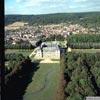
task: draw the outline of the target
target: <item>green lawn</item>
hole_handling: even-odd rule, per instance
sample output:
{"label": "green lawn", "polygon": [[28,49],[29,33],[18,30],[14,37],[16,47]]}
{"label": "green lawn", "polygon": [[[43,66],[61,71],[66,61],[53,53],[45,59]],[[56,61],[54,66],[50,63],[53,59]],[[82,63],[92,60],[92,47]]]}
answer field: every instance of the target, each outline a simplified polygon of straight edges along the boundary
{"label": "green lawn", "polygon": [[85,53],[95,53],[100,52],[100,49],[72,49],[72,52],[79,53],[79,52],[82,53],[80,52]]}
{"label": "green lawn", "polygon": [[27,50],[23,49],[7,49],[6,51],[5,49],[5,54],[10,53],[15,53],[19,54],[20,53],[24,55],[24,56],[28,56],[32,53],[34,49],[29,50],[25,49]]}
{"label": "green lawn", "polygon": [[39,66],[39,69],[35,73],[32,79],[33,80],[28,86],[26,90],[26,92],[24,96],[24,99],[22,100],[56,100],[54,99],[56,94],[59,82],[60,68],[60,64],[58,63],[54,63],[50,64],[52,63],[48,64],[50,63],[46,64],[48,63],[44,64],[42,62]]}
{"label": "green lawn", "polygon": [[53,61],[60,61],[60,59],[50,59]]}

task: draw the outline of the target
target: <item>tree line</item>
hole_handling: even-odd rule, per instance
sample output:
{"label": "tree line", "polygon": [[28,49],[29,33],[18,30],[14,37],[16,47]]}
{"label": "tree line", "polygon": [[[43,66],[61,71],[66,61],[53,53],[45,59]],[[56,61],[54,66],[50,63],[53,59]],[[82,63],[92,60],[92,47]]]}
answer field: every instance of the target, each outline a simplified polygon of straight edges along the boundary
{"label": "tree line", "polygon": [[[10,53],[10,54],[5,54],[5,62],[8,62],[7,65],[5,66],[5,74],[6,76],[4,76],[8,78],[8,76],[12,76],[12,74],[13,74],[17,72],[17,70],[21,69],[21,68],[18,68],[22,66],[16,66],[26,60],[25,59],[28,59],[24,56],[22,54]],[[28,58],[29,59],[29,58]]]}
{"label": "tree line", "polygon": [[100,96],[100,76],[99,78],[100,73],[99,69],[100,65],[100,53],[91,53],[93,54],[89,53],[68,53],[66,57],[66,67],[64,73],[65,78],[66,82],[65,89],[65,96],[66,100],[83,100],[87,97],[85,96]]}
{"label": "tree line", "polygon": [[58,34],[58,35],[53,34],[49,34],[51,35],[46,38],[45,37],[45,41],[56,41],[54,40],[60,41],[64,41],[64,39],[65,39],[63,35]]}
{"label": "tree line", "polygon": [[42,24],[40,25],[53,24],[66,23],[68,24],[69,22],[74,23],[72,24],[78,23],[85,27],[94,27],[95,25],[100,26],[100,12],[90,12],[86,13],[61,13],[49,14],[33,15],[5,15],[5,25],[7,25],[13,23],[17,21],[27,22],[31,25],[38,25]]}
{"label": "tree line", "polygon": [[5,49],[34,49],[36,47],[32,45],[32,44],[24,42],[20,42],[20,43],[13,44],[9,43],[5,43]]}
{"label": "tree line", "polygon": [[100,38],[100,34],[79,34],[75,35],[71,35],[67,38],[68,44],[68,46],[72,48],[81,49],[92,48],[99,49],[100,47],[100,40],[99,36]]}
{"label": "tree line", "polygon": [[8,65],[5,66],[5,91],[6,97],[5,95],[5,100],[23,100],[23,96],[25,92],[27,85],[32,81],[31,77],[32,79],[32,76],[37,69],[37,64],[33,63],[29,57],[26,57],[21,54],[15,54],[11,53],[13,54],[9,54],[5,56],[5,61],[8,61]]}

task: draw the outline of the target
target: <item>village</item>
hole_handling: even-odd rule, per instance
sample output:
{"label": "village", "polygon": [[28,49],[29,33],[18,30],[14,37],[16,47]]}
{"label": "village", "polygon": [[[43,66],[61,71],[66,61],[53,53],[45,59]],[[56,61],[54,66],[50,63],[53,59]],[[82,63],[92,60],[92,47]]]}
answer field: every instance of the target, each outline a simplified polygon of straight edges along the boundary
{"label": "village", "polygon": [[[16,24],[12,24],[13,25],[7,26],[5,28],[5,42],[8,43],[10,42],[13,46],[14,45],[19,41],[23,40],[24,41],[28,41],[32,44],[36,43],[41,37],[41,36],[45,36],[47,38],[51,35],[60,35],[64,37],[65,38],[67,38],[68,35],[73,34],[87,34],[89,30],[88,28],[85,28],[80,25],[76,24],[71,24],[67,25],[66,23],[56,24],[45,25],[41,25],[35,26],[37,25],[31,26],[26,23],[23,23],[23,26],[22,24],[18,26],[17,24],[19,23],[22,23],[20,22],[15,22]],[[94,33],[95,31],[93,28],[91,33]],[[8,28],[9,27],[11,28]]]}

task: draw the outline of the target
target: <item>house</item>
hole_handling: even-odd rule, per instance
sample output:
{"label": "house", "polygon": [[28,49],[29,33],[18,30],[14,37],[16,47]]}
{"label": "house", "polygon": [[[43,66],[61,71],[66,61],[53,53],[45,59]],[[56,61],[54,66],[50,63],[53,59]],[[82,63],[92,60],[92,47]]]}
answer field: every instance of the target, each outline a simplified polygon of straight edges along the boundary
{"label": "house", "polygon": [[[60,58],[60,51],[58,45],[55,42],[45,42],[45,43],[42,43],[46,45],[45,47],[43,47],[41,52],[41,48],[38,49],[35,58],[39,59],[38,58],[40,59],[41,58],[41,59],[50,58],[50,59],[59,59]],[[43,53],[43,57],[42,57],[42,53]],[[43,52],[42,51],[43,51]],[[52,56],[53,55],[53,56]]]}

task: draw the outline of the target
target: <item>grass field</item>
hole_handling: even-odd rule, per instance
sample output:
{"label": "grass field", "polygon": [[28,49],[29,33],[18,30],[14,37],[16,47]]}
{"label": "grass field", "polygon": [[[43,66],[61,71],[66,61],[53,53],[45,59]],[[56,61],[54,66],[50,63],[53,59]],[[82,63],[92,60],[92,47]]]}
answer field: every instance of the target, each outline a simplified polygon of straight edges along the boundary
{"label": "grass field", "polygon": [[23,98],[23,100],[55,100],[55,97],[57,90],[59,82],[60,68],[60,64],[58,63],[52,63],[52,64],[50,63],[46,64],[43,63],[39,64],[39,69],[35,73],[32,79],[33,80],[28,86],[26,90],[26,92]]}
{"label": "grass field", "polygon": [[98,53],[99,52],[100,54],[100,49],[72,49],[71,52],[80,53]]}
{"label": "grass field", "polygon": [[21,49],[7,49],[6,51],[5,49],[5,54],[10,53],[14,53],[19,54],[20,53],[24,55],[24,56],[28,56],[32,53],[34,49],[29,50],[25,49],[27,50]]}
{"label": "grass field", "polygon": [[50,59],[53,61],[60,61],[60,59]]}

